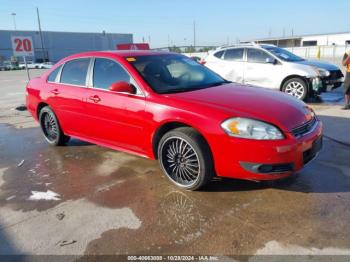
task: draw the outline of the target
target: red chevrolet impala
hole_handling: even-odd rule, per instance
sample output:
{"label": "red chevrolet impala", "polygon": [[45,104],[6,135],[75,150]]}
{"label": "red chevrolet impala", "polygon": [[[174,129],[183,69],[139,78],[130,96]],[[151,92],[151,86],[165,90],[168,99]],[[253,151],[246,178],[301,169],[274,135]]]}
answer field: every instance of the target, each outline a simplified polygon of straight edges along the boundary
{"label": "red chevrolet impala", "polygon": [[199,189],[215,176],[253,180],[271,180],[285,177],[299,170],[317,155],[322,146],[322,123],[307,105],[291,96],[259,88],[244,86],[229,82],[195,61],[182,55],[164,52],[140,51],[103,51],[77,54],[64,59],[42,76],[31,80],[27,86],[27,106],[34,118],[38,120],[47,142],[53,145],[62,145],[73,137],[118,150],[153,159],[159,159],[161,168],[166,176],[179,187],[191,190]]}

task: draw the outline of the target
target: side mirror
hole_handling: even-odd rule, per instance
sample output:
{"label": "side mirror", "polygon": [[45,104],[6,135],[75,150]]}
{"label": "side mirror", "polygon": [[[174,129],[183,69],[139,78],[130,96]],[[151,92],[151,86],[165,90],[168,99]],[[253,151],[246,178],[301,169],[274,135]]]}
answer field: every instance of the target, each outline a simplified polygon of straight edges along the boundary
{"label": "side mirror", "polygon": [[274,64],[274,66],[277,62],[277,60],[273,58],[267,57],[269,58],[266,58],[265,62],[267,63]]}
{"label": "side mirror", "polygon": [[129,83],[121,81],[122,82],[118,82],[112,83],[110,87],[109,88],[110,91],[122,93],[135,94],[136,92],[135,87],[133,86]]}

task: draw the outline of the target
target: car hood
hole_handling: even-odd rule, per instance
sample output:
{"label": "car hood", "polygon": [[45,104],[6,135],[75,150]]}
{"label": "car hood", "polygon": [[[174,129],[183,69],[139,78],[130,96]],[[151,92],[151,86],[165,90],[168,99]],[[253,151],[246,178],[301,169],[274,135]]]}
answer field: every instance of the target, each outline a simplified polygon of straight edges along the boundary
{"label": "car hood", "polygon": [[225,117],[248,117],[271,123],[286,131],[289,131],[311,119],[311,111],[306,104],[289,95],[279,92],[265,89],[258,87],[246,86],[233,83],[194,91],[171,94],[167,95],[172,100],[177,99],[183,102],[200,104],[203,106],[210,107],[225,112]]}
{"label": "car hood", "polygon": [[305,60],[296,62],[295,63],[307,65],[312,66],[314,66],[322,69],[334,71],[332,70],[339,70],[339,68],[337,66],[330,63],[325,62],[321,61],[309,60]]}

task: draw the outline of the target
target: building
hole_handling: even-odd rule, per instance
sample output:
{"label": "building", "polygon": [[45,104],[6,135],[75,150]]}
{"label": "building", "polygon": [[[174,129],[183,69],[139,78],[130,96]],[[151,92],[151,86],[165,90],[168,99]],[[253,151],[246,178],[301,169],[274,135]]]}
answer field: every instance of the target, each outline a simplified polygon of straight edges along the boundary
{"label": "building", "polygon": [[[5,61],[10,60],[13,55],[11,40],[11,36],[28,36],[32,37],[34,48],[34,56],[27,58],[27,60],[36,62],[49,61],[55,62],[69,55],[79,52],[101,50],[108,50],[115,49],[117,44],[133,43],[133,34],[104,33],[106,32],[98,33],[68,32],[64,32],[42,31],[42,39],[38,31],[0,30],[0,60]],[[21,61],[22,57],[17,59]]]}
{"label": "building", "polygon": [[253,41],[257,43],[264,44],[273,44],[282,47],[296,47],[305,46],[303,47],[312,46],[330,46],[334,45],[345,46],[350,44],[350,32],[342,32],[338,33],[318,34],[305,35],[293,36],[278,37],[274,37],[255,39],[248,41],[243,42],[251,42]]}

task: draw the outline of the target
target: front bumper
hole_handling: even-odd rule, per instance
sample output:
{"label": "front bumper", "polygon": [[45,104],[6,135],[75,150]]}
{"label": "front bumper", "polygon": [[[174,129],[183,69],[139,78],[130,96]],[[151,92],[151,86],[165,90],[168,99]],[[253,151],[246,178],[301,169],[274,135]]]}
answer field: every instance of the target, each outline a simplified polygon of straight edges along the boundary
{"label": "front bumper", "polygon": [[292,133],[287,133],[285,139],[272,141],[263,141],[244,139],[240,139],[229,137],[223,137],[221,142],[217,149],[212,149],[213,153],[216,172],[218,176],[242,179],[251,180],[272,180],[286,177],[300,170],[311,160],[316,156],[322,145],[322,124],[318,119],[316,125],[312,132],[308,133],[303,136],[298,138],[294,137]]}
{"label": "front bumper", "polygon": [[339,70],[334,70],[332,71],[328,71],[330,72],[329,76],[325,77],[326,76],[311,78],[310,81],[310,86],[313,91],[318,94],[323,92],[330,91],[341,86],[342,85],[344,81],[344,77],[343,73]]}

